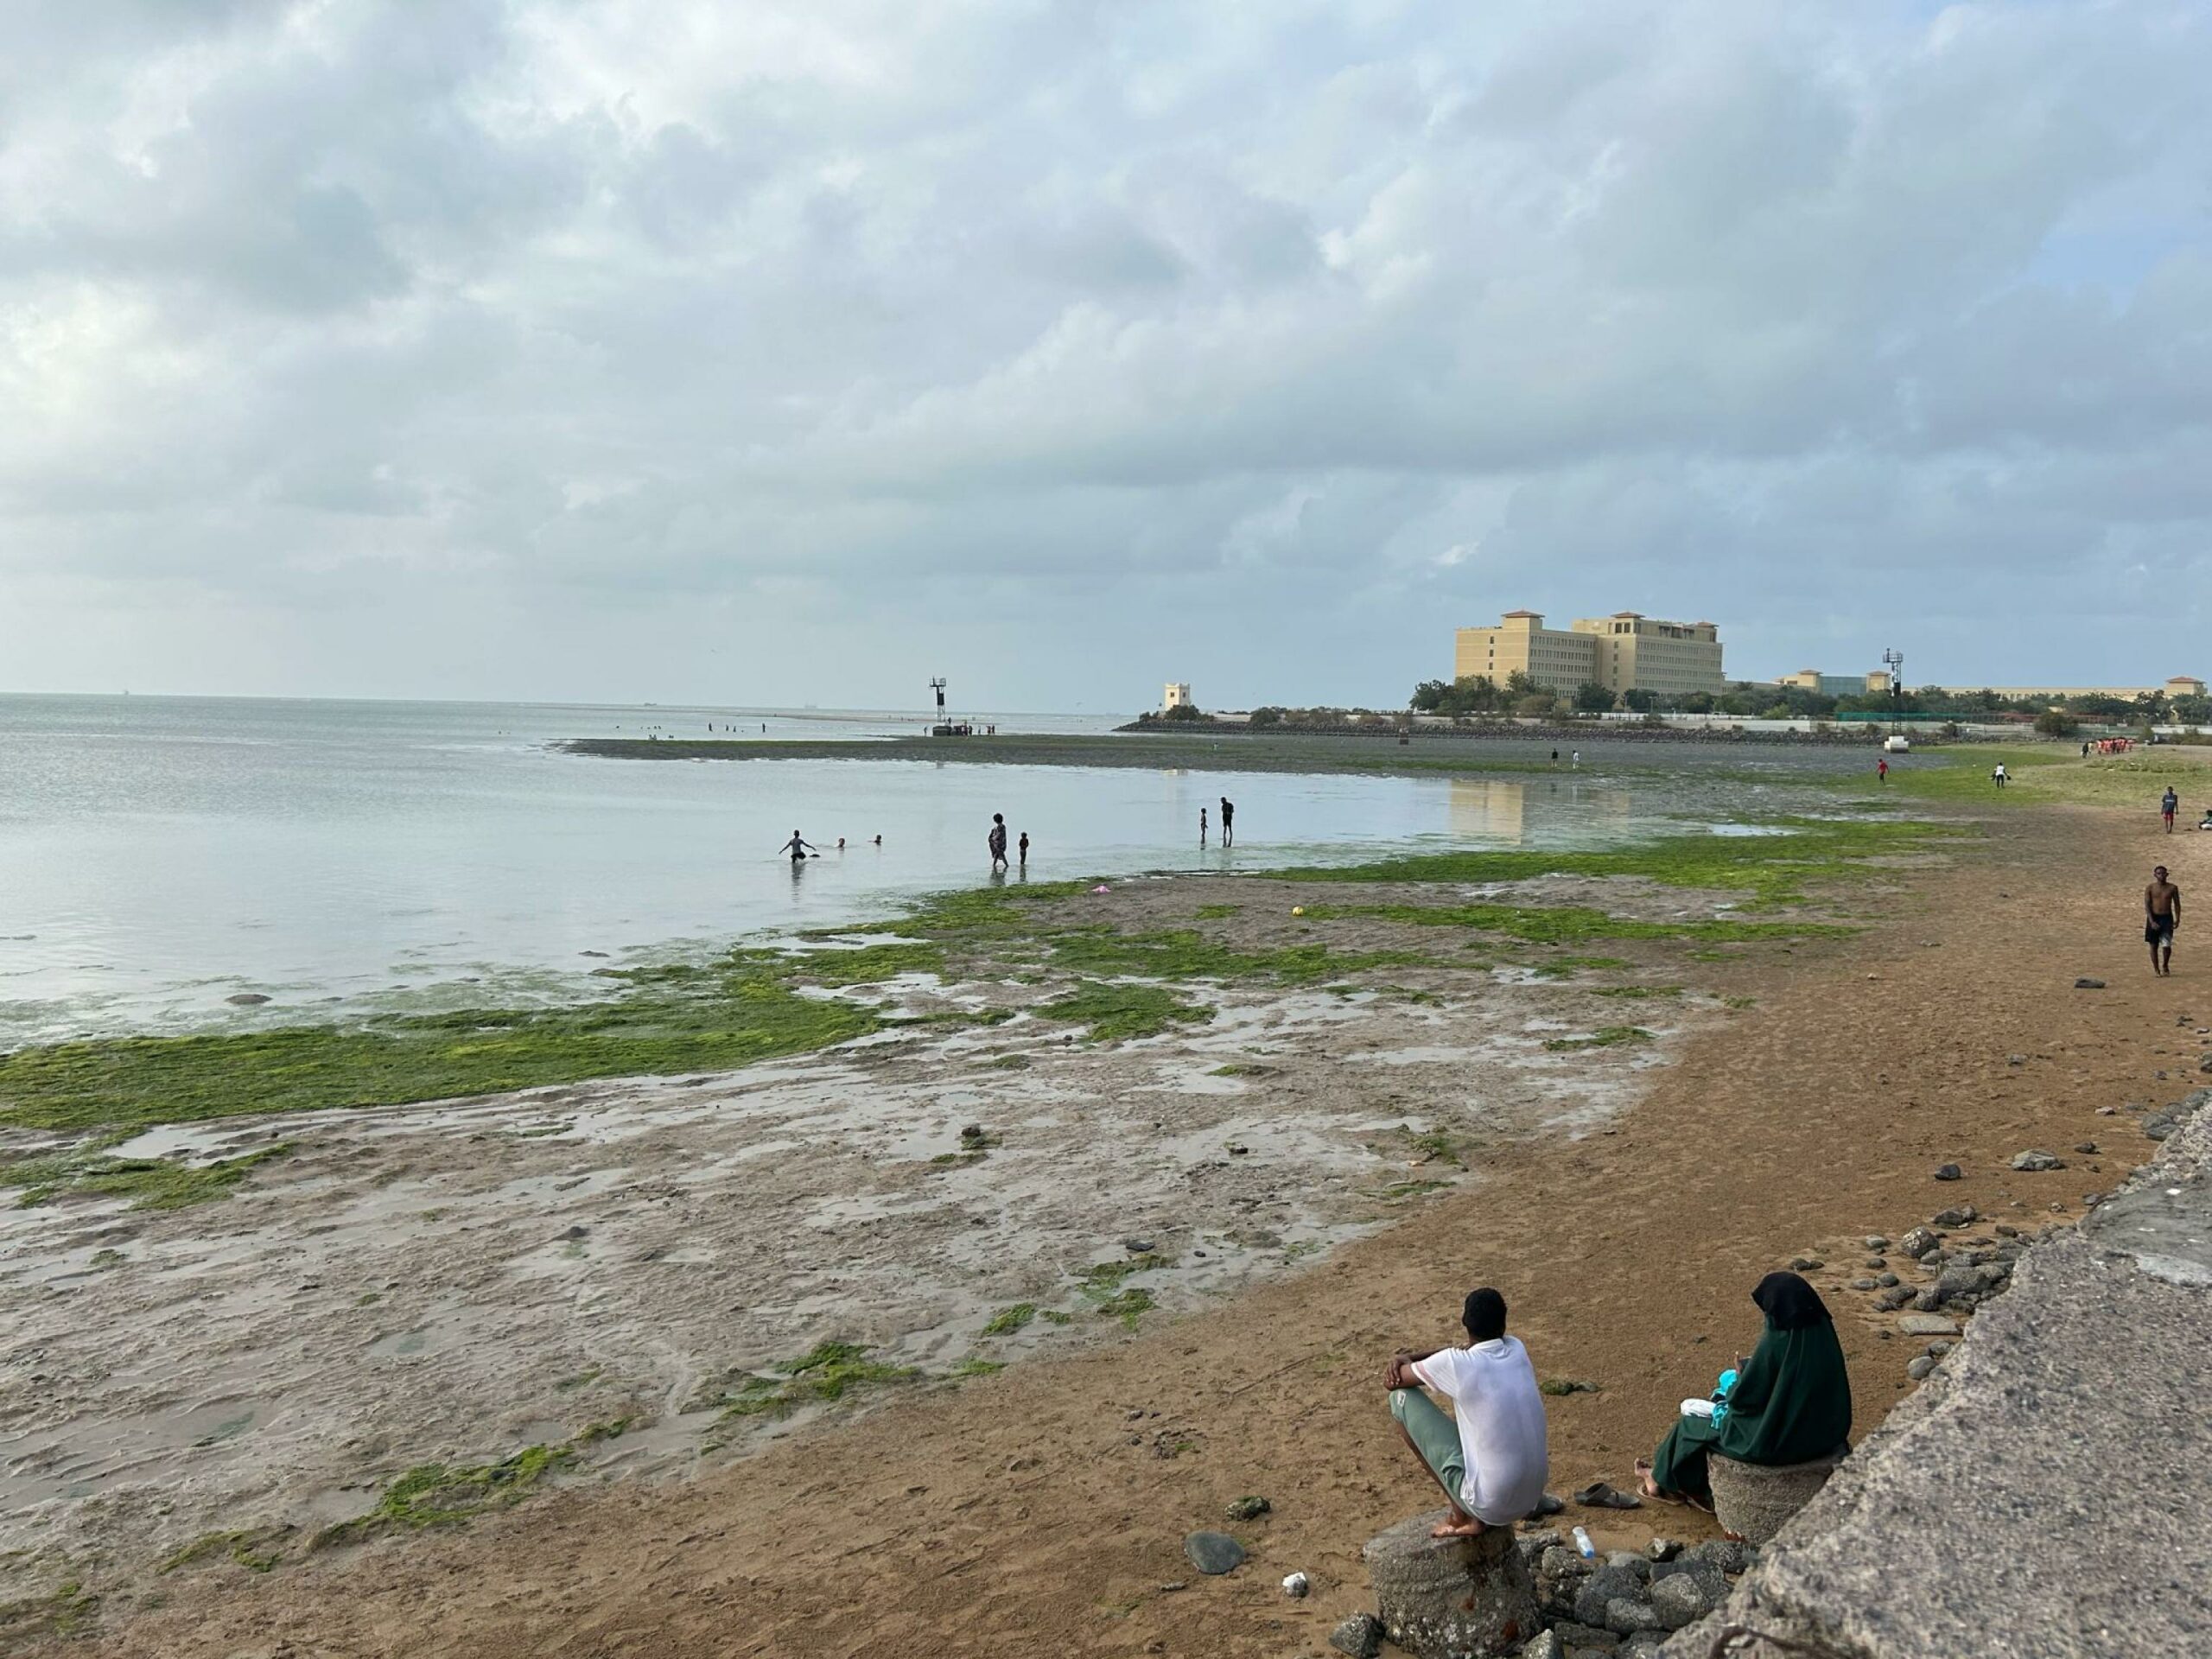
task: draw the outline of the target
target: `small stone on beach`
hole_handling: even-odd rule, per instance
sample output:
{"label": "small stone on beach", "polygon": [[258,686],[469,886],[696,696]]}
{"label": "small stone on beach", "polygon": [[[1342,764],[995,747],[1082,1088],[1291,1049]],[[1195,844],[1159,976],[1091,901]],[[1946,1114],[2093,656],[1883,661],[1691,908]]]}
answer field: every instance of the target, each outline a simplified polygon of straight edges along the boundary
{"label": "small stone on beach", "polygon": [[1933,1177],[1936,1180],[1942,1182],[1956,1181],[1962,1179],[1962,1171],[1957,1163],[1944,1163],[1935,1169]]}
{"label": "small stone on beach", "polygon": [[1236,1539],[1224,1534],[1210,1531],[1198,1531],[1188,1535],[1185,1541],[1185,1554],[1194,1567],[1204,1574],[1217,1576],[1232,1572],[1246,1560],[1246,1551]]}

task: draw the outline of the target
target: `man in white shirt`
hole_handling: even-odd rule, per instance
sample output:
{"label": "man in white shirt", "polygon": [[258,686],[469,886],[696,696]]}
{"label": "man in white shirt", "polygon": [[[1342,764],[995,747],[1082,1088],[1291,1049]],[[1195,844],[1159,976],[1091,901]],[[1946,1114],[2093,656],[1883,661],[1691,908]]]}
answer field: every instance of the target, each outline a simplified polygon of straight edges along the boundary
{"label": "man in white shirt", "polygon": [[[1475,1536],[1493,1526],[1508,1526],[1536,1510],[1548,1474],[1545,1413],[1533,1368],[1522,1344],[1505,1334],[1506,1305],[1499,1291],[1485,1287],[1469,1293],[1462,1313],[1469,1345],[1416,1354],[1402,1351],[1393,1357],[1384,1374],[1392,1414],[1405,1440],[1446,1493],[1452,1514],[1432,1532],[1437,1537]],[[1449,1418],[1420,1390],[1425,1385],[1452,1401],[1454,1415]]]}

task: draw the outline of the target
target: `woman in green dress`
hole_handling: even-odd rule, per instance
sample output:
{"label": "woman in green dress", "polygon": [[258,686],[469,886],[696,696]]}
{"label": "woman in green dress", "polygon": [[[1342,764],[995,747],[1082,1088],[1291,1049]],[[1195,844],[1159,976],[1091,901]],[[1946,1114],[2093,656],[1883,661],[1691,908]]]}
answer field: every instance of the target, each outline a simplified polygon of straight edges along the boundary
{"label": "woman in green dress", "polygon": [[1822,1458],[1847,1442],[1851,1424],[1851,1397],[1843,1355],[1828,1312],[1813,1286],[1795,1273],[1779,1272],[1766,1275],[1751,1294],[1765,1318],[1765,1331],[1726,1397],[1717,1421],[1685,1414],[1676,1421],[1649,1461],[1637,1460],[1640,1488],[1647,1497],[1712,1504],[1707,1458],[1713,1451],[1738,1462],[1783,1466]]}

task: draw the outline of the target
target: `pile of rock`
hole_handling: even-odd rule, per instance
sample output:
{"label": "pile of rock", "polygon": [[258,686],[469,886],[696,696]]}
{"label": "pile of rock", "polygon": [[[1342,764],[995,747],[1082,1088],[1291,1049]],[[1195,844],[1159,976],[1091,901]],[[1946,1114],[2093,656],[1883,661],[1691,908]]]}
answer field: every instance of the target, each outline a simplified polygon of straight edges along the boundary
{"label": "pile of rock", "polygon": [[[1585,1560],[1557,1529],[1531,1531],[1505,1547],[1505,1535],[1490,1535],[1497,1542],[1466,1569],[1479,1580],[1471,1596],[1427,1581],[1437,1576],[1429,1551],[1413,1541],[1433,1517],[1423,1516],[1384,1534],[1368,1547],[1371,1573],[1379,1554],[1389,1559],[1376,1584],[1382,1614],[1356,1613],[1336,1627],[1330,1645],[1354,1659],[1376,1659],[1387,1638],[1425,1659],[1652,1659],[1670,1633],[1696,1621],[1726,1600],[1732,1580],[1757,1561],[1757,1548],[1729,1541],[1713,1541],[1689,1548],[1656,1540],[1648,1554],[1616,1550],[1601,1561]],[[1466,1603],[1491,1612],[1516,1603],[1513,1636],[1497,1618],[1478,1618],[1455,1637],[1428,1609],[1458,1614]],[[1526,1599],[1533,1579],[1533,1604]]]}
{"label": "pile of rock", "polygon": [[2160,1111],[2147,1112],[2141,1121],[2142,1132],[2150,1139],[2162,1141],[2169,1138],[2179,1126],[2202,1107],[2212,1102],[2212,1089],[2199,1089]]}

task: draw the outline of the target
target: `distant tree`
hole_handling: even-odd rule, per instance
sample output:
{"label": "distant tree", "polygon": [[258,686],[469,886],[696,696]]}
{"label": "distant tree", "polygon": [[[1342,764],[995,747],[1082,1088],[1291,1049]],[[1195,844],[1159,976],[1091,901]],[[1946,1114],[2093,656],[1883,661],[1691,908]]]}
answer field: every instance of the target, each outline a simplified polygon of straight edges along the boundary
{"label": "distant tree", "polygon": [[2035,718],[2033,729],[2044,735],[2053,737],[2069,737],[2079,731],[2079,721],[2063,710],[2053,709],[2045,710]]}
{"label": "distant tree", "polygon": [[2194,725],[2212,722],[2212,697],[2182,696],[2171,700],[2170,708],[2172,719],[2177,722]]}
{"label": "distant tree", "polygon": [[1595,681],[1586,681],[1577,685],[1573,695],[1573,705],[1577,711],[1584,713],[1600,713],[1611,709],[1615,703],[1615,693],[1608,687]]}
{"label": "distant tree", "polygon": [[1203,721],[1211,718],[1192,703],[1183,703],[1164,711],[1161,717],[1165,721],[1175,722]]}
{"label": "distant tree", "polygon": [[1681,712],[1708,715],[1715,710],[1716,699],[1712,693],[1699,691],[1683,695],[1676,699],[1676,705]]}
{"label": "distant tree", "polygon": [[1649,690],[1639,688],[1631,688],[1621,693],[1621,700],[1629,709],[1639,713],[1649,713],[1656,708],[1658,702],[1657,694]]}
{"label": "distant tree", "polygon": [[1272,727],[1281,723],[1283,718],[1283,710],[1278,707],[1263,706],[1253,709],[1248,716],[1248,727],[1254,728]]}
{"label": "distant tree", "polygon": [[1558,699],[1549,691],[1538,690],[1522,696],[1514,704],[1515,713],[1524,717],[1545,717],[1555,713]]}
{"label": "distant tree", "polygon": [[1409,700],[1409,707],[1416,712],[1434,712],[1440,709],[1452,689],[1449,683],[1440,679],[1432,679],[1418,683]]}
{"label": "distant tree", "polygon": [[1517,700],[1541,694],[1548,695],[1524,669],[1510,671],[1503,689],[1509,698]]}

